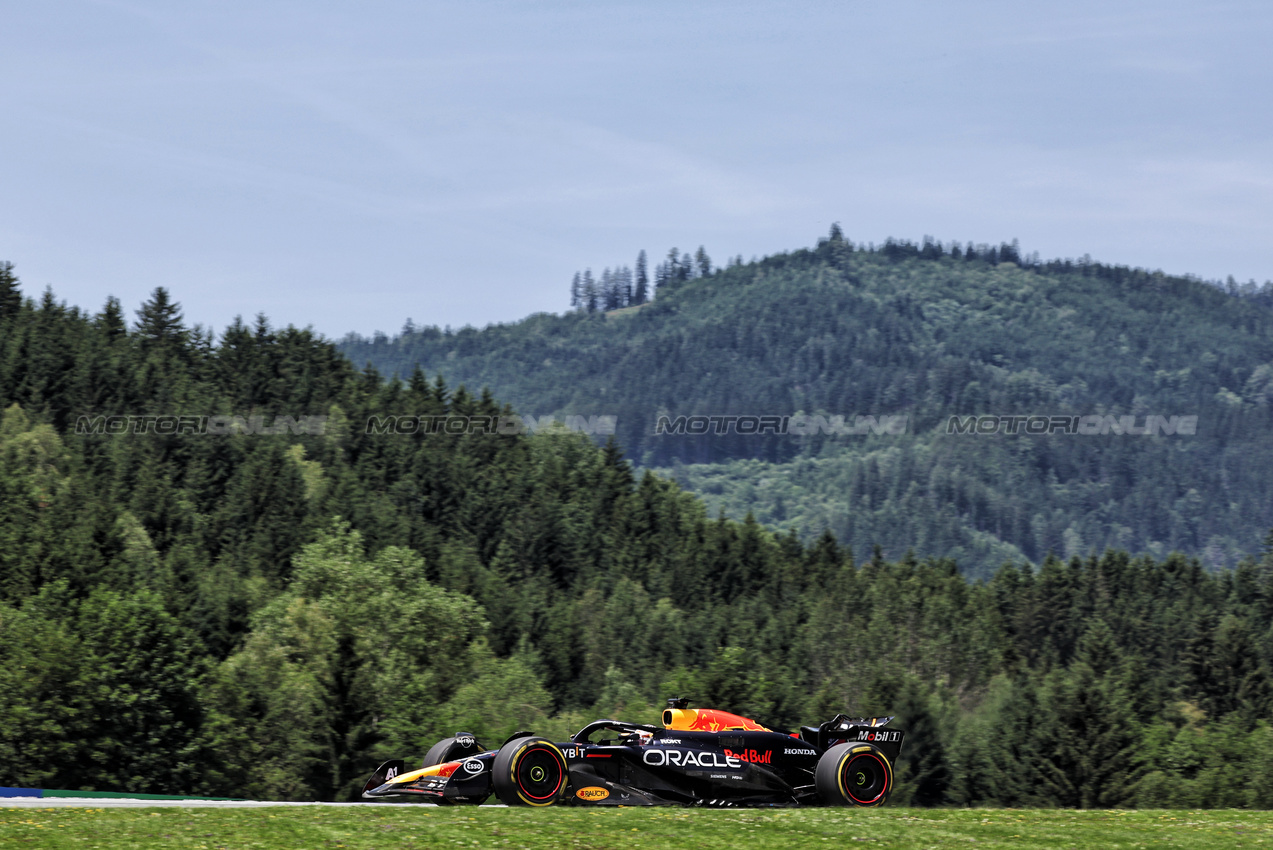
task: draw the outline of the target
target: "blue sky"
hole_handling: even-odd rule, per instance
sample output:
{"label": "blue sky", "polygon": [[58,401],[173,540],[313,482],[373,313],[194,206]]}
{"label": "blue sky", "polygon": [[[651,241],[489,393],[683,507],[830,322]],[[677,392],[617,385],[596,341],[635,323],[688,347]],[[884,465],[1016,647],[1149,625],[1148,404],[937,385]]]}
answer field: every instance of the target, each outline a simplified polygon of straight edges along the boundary
{"label": "blue sky", "polygon": [[72,2],[10,5],[0,57],[0,258],[13,261],[28,295],[51,285],[60,299],[95,310],[113,293],[132,311],[158,284],[170,287],[191,321],[221,329],[235,316],[264,312],[277,324],[311,325],[328,336],[397,330],[408,316],[418,324],[478,325],[567,308],[570,274],[702,244],[716,260],[809,246],[836,220],[854,241],[881,241],[888,236],[1020,243],[1046,257],[1080,255],[1211,278],[1273,279],[1273,3],[1090,2],[476,3]]}

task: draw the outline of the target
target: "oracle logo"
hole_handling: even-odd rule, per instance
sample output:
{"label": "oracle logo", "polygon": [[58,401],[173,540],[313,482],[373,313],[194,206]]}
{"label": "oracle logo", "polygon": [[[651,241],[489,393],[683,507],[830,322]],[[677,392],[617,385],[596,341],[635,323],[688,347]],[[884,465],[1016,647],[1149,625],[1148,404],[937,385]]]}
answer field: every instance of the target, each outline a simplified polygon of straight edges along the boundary
{"label": "oracle logo", "polygon": [[730,768],[737,769],[742,767],[743,762],[738,758],[709,751],[677,750],[668,749],[653,749],[643,753],[644,764],[655,766],[698,767],[713,768]]}

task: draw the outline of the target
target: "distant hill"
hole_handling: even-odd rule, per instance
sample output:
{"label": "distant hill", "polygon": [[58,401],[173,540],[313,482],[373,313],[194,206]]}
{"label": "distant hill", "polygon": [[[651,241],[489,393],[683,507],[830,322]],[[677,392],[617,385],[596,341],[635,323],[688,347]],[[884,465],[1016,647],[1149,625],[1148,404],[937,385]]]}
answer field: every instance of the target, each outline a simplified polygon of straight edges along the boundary
{"label": "distant hill", "polygon": [[[372,340],[349,336],[339,346],[355,363],[405,377],[417,368],[475,388],[487,387],[524,414],[617,414],[619,444],[639,464],[666,469],[718,509],[814,536],[826,527],[859,552],[879,543],[891,557],[913,547],[921,554],[955,557],[967,573],[985,576],[1006,558],[1040,560],[1050,551],[1067,556],[1112,547],[1151,552],[1186,551],[1217,568],[1257,549],[1273,518],[1273,325],[1269,288],[1233,293],[1194,278],[1082,261],[1039,262],[1008,248],[952,252],[934,242],[858,247],[837,235],[812,249],[774,256],[659,289],[652,304],[613,313],[537,314],[517,323],[454,331],[428,327]],[[908,416],[905,435],[656,435],[658,417],[798,414]],[[1196,435],[947,435],[951,415],[1132,415],[1140,428],[1149,416],[1198,416]]]}

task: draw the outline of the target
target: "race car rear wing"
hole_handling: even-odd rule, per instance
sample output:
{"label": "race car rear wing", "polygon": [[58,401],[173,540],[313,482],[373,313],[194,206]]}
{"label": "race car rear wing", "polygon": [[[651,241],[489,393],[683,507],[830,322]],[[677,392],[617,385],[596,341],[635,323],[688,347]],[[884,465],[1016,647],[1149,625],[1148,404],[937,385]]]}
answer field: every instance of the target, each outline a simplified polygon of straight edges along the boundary
{"label": "race car rear wing", "polygon": [[850,718],[844,715],[837,715],[836,717],[815,727],[801,727],[801,737],[823,751],[841,743],[869,743],[881,748],[892,762],[899,755],[905,733],[900,730],[882,728],[894,717]]}

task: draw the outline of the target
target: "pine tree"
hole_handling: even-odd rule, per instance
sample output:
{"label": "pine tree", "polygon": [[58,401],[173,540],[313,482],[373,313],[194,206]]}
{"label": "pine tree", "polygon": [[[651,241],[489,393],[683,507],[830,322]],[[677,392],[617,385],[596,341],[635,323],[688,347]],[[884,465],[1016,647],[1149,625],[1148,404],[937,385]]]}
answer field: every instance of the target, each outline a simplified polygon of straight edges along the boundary
{"label": "pine tree", "polygon": [[594,279],[590,269],[586,269],[583,276],[581,290],[581,302],[584,309],[588,312],[596,312],[599,304],[599,295],[597,283]]}
{"label": "pine tree", "polygon": [[697,268],[697,275],[700,277],[707,277],[711,276],[713,270],[711,260],[705,250],[704,246],[700,245],[695,254],[695,264]]}
{"label": "pine tree", "polygon": [[654,280],[655,289],[656,293],[662,290],[671,283],[673,278],[672,269],[669,263],[665,261],[656,266]]}
{"label": "pine tree", "polygon": [[636,261],[635,278],[635,290],[633,294],[633,303],[638,305],[646,303],[649,296],[649,283],[646,252],[643,248],[639,253]]}
{"label": "pine tree", "polygon": [[105,334],[108,340],[112,341],[126,334],[127,330],[123,317],[123,312],[119,300],[113,296],[109,296],[101,312],[97,318],[97,324]]}
{"label": "pine tree", "polygon": [[570,305],[573,308],[579,308],[581,303],[582,285],[580,272],[576,271],[572,279],[570,291],[571,296]]}
{"label": "pine tree", "polygon": [[18,287],[19,282],[17,277],[13,274],[13,263],[7,262],[0,262],[0,322],[19,311],[22,301],[21,293]]}
{"label": "pine tree", "polygon": [[1058,670],[1050,678],[1055,725],[1047,736],[1048,745],[1042,749],[1042,772],[1047,796],[1057,804],[1087,808],[1110,808],[1129,803],[1144,766],[1140,750],[1140,732],[1128,695],[1121,689],[1121,677],[1117,675],[1122,660],[1107,623],[1096,618],[1080,640],[1074,664],[1064,673]]}
{"label": "pine tree", "polygon": [[619,307],[625,307],[630,306],[633,302],[633,273],[631,268],[624,266],[616,270],[615,277],[616,298]]}
{"label": "pine tree", "polygon": [[683,273],[683,266],[688,264],[682,262],[679,250],[675,246],[669,250],[666,260],[668,283],[685,281],[686,277]]}
{"label": "pine tree", "polygon": [[688,253],[678,256],[677,248],[673,248],[669,254],[669,260],[672,266],[673,274],[675,278],[678,282],[684,282],[694,278],[694,267],[692,258]]}
{"label": "pine tree", "polygon": [[187,335],[182,322],[183,318],[179,303],[171,301],[168,291],[163,287],[157,287],[152,293],[151,297],[137,312],[138,321],[135,329],[143,344],[180,345],[184,343]]}
{"label": "pine tree", "polygon": [[606,311],[618,309],[624,306],[622,274],[620,269],[611,270],[607,268],[603,273],[602,282],[602,290],[604,297]]}
{"label": "pine tree", "polygon": [[[832,224],[828,239],[819,241],[819,252],[826,256],[832,264],[843,269],[847,269],[853,246],[844,236],[838,222]],[[736,264],[741,265],[741,256],[738,256]],[[730,265],[734,265],[735,261],[731,258]]]}

